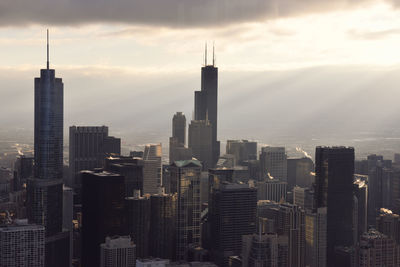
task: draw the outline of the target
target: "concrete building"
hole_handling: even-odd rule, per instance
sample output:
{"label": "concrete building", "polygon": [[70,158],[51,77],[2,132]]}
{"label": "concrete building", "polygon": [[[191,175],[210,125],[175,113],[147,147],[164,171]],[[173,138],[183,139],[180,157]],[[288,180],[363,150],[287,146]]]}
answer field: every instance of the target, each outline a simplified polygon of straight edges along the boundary
{"label": "concrete building", "polygon": [[301,158],[289,158],[287,161],[287,181],[290,190],[295,186],[306,187],[311,187],[314,182],[314,177],[311,172],[314,172],[314,164],[311,158],[307,157]]}
{"label": "concrete building", "polygon": [[212,248],[211,249],[212,259],[220,266],[228,266],[230,256],[240,255],[241,247],[242,235],[252,234],[255,230],[255,224],[257,201],[257,192],[255,188],[251,188],[246,184],[236,184],[224,182],[220,185],[218,189],[213,189],[211,196],[212,198],[211,205],[209,208],[209,216]]}
{"label": "concrete building", "polygon": [[276,179],[286,182],[287,180],[287,156],[284,147],[272,147],[266,146],[261,149],[260,158],[260,162],[262,174],[264,178],[268,178],[270,176]]}
{"label": "concrete building", "polygon": [[293,204],[294,204],[300,207],[305,210],[313,210],[314,208],[314,192],[309,188],[304,188],[297,186],[296,185],[293,189]]}
{"label": "concrete building", "polygon": [[143,194],[157,194],[162,184],[162,149],[161,144],[149,144],[145,146],[143,158],[144,165],[143,170],[144,171],[143,178]]}
{"label": "concrete building", "polygon": [[376,227],[379,232],[396,241],[397,245],[400,245],[400,217],[398,214],[394,214],[392,211],[385,209],[382,208],[379,214],[376,219]]}
{"label": "concrete building", "polygon": [[281,181],[277,179],[268,179],[268,178],[263,181],[256,182],[257,192],[257,199],[260,200],[271,200],[277,202],[282,202],[280,201],[286,202],[287,187],[287,183]]}
{"label": "concrete building", "polygon": [[106,237],[105,241],[106,242],[100,245],[100,267],[135,267],[136,265],[135,245],[129,236],[115,236],[113,237]]}
{"label": "concrete building", "polygon": [[0,266],[9,267],[45,267],[45,231],[44,226],[28,224],[27,220],[20,220],[11,225],[0,226]]}
{"label": "concrete building", "polygon": [[201,246],[200,231],[200,216],[201,212],[200,197],[200,180],[202,165],[198,160],[189,160],[187,161],[177,161],[172,164],[170,168],[171,182],[171,193],[177,193],[177,203],[175,231],[176,231],[176,260],[187,260],[189,245],[194,246]]}
{"label": "concrete building", "polygon": [[196,121],[192,120],[189,126],[189,141],[188,145],[192,152],[193,157],[200,161],[203,167],[203,170],[207,170],[215,165],[213,157],[213,138],[212,140],[213,133],[213,129],[209,121],[203,120]]}

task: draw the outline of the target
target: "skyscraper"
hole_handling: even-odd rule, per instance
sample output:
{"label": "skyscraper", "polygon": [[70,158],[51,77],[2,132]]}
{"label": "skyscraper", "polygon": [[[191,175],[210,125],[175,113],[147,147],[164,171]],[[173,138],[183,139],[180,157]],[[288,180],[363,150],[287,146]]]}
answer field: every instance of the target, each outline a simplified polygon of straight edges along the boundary
{"label": "skyscraper", "polygon": [[162,184],[162,151],[161,144],[149,144],[145,146],[143,158],[144,165],[143,170],[144,171],[143,178],[143,194],[154,194],[158,193],[159,188]]}
{"label": "skyscraper", "polygon": [[41,74],[40,78],[35,78],[34,125],[34,179],[28,179],[27,190],[27,210],[30,223],[41,224],[45,226],[46,236],[50,236],[62,231],[62,205],[63,145],[63,85],[62,78],[55,78],[55,70],[49,68],[49,51],[47,42],[47,68],[41,70]]}
{"label": "skyscraper", "polygon": [[0,226],[0,266],[9,267],[45,267],[45,231],[44,226],[28,224],[26,221],[22,220],[10,225]]}
{"label": "skyscraper", "polygon": [[213,130],[212,126],[209,121],[203,120],[192,120],[189,126],[189,147],[192,151],[192,156],[201,162],[204,170],[207,170],[215,165],[213,157],[213,152],[212,148],[213,140],[212,138]]}
{"label": "skyscraper", "polygon": [[177,112],[173,117],[172,124],[172,137],[170,137],[169,148],[169,160],[170,164],[177,160],[188,160],[192,158],[192,152],[190,148],[185,147],[186,143],[186,119],[185,115],[181,112]]}
{"label": "skyscraper", "polygon": [[334,262],[334,255],[335,247],[340,246],[347,247],[353,245],[353,188],[354,166],[354,148],[338,147],[316,147],[316,173],[315,198],[316,208],[327,207],[327,258],[328,266],[332,266]]}
{"label": "skyscraper", "polygon": [[116,236],[112,237],[106,237],[105,241],[106,242],[100,245],[100,255],[101,257],[100,262],[100,267],[136,267],[136,259],[135,250],[136,246],[129,236]]}
{"label": "skyscraper", "polygon": [[171,175],[171,193],[177,193],[176,218],[175,230],[176,232],[176,260],[187,260],[189,245],[196,247],[201,245],[200,234],[200,187],[201,163],[197,160],[188,160],[186,161],[177,161],[172,164],[170,169]]}
{"label": "skyscraper", "polygon": [[185,145],[186,143],[186,119],[185,115],[181,112],[177,112],[173,117],[172,130],[172,137],[175,137],[179,143]]}
{"label": "skyscraper", "polygon": [[260,181],[256,183],[257,191],[257,196],[258,200],[272,200],[276,202],[284,201],[285,202],[286,201],[287,187],[287,183],[281,181],[277,179],[268,179],[268,178],[263,181]]}
{"label": "skyscraper", "polygon": [[327,211],[326,207],[322,208],[319,208],[315,213],[310,210],[306,210],[305,221],[305,232],[306,254],[305,261],[307,266],[314,267],[325,267],[327,263],[326,257],[327,247],[327,238],[326,234],[327,226]]}
{"label": "skyscraper", "polygon": [[104,171],[82,171],[82,226],[82,267],[96,267],[100,265],[100,244],[104,242],[106,236],[123,235],[127,234],[125,220],[125,215],[124,204],[125,194],[124,177],[120,175]]}
{"label": "skyscraper", "polygon": [[217,139],[218,99],[218,69],[215,65],[215,59],[214,54],[212,65],[207,65],[207,48],[206,46],[205,57],[205,64],[201,70],[201,91],[195,91],[195,108],[194,119],[196,120],[209,121],[211,125],[212,131],[212,141],[211,145],[212,149],[212,158],[211,167],[214,167],[219,157],[220,153],[220,143]]}
{"label": "skyscraper", "polygon": [[226,154],[229,154],[234,155],[235,163],[235,165],[242,165],[245,161],[252,160],[256,160],[257,158],[257,142],[250,141],[246,140],[228,140],[226,146]]}
{"label": "skyscraper", "polygon": [[255,230],[255,223],[257,203],[257,189],[251,188],[246,184],[236,184],[224,182],[220,185],[218,189],[213,190],[209,216],[211,232],[212,254],[214,261],[220,266],[228,266],[229,256],[239,255],[242,247],[242,235],[247,235],[252,234]]}
{"label": "skyscraper", "polygon": [[284,147],[272,147],[266,146],[261,149],[260,158],[261,171],[264,178],[265,177],[272,176],[273,178],[278,179],[282,181],[287,181],[287,156]]}

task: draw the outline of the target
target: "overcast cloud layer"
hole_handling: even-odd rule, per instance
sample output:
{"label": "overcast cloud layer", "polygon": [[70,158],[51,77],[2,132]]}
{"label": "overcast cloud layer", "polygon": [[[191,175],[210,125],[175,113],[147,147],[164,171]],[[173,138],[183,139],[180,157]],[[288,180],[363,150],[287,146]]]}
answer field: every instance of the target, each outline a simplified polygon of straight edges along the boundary
{"label": "overcast cloud layer", "polygon": [[0,5],[0,26],[7,26],[37,24],[66,25],[80,25],[94,23],[112,23],[145,24],[172,27],[200,27],[216,25],[223,25],[244,22],[254,22],[272,18],[293,16],[318,12],[324,12],[343,9],[348,9],[365,5],[371,2],[390,2],[395,5],[400,2],[396,0],[278,0],[156,0],[41,0],[30,1],[23,0],[1,0]]}

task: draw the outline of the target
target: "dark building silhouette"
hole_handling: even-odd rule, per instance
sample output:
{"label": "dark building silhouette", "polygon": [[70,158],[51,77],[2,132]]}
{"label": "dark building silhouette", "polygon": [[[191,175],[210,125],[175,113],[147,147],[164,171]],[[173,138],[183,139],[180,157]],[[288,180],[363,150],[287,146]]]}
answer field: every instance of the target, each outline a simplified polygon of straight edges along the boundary
{"label": "dark building silhouette", "polygon": [[105,159],[105,169],[111,172],[120,174],[120,175],[124,176],[125,180],[125,197],[133,197],[135,191],[143,192],[143,160],[140,158],[136,158],[120,156],[117,157],[113,156],[114,157],[109,157]]}
{"label": "dark building silhouette", "polygon": [[124,177],[120,175],[100,170],[94,171],[85,171],[81,172],[82,178],[82,267],[98,267],[100,264],[100,244],[102,244],[107,236],[122,235],[126,235],[125,213],[124,206],[125,192]]}
{"label": "dark building silhouette", "polygon": [[209,121],[203,120],[192,120],[189,126],[189,145],[188,145],[192,152],[193,157],[200,161],[201,161],[204,170],[209,170],[207,169],[212,168],[215,164],[213,157],[213,148],[212,144],[213,144],[212,134],[213,128]]}
{"label": "dark building silhouette", "polygon": [[125,199],[125,213],[127,217],[127,224],[128,232],[131,237],[136,245],[136,252],[137,258],[149,258],[149,247],[150,229],[151,211],[150,200],[148,196],[141,197],[137,195],[133,197],[129,197]]}
{"label": "dark building silhouette", "polygon": [[150,247],[149,250],[150,256],[158,258],[169,259],[174,259],[175,255],[175,234],[176,212],[176,208],[177,194],[172,195],[164,194],[156,194],[150,196],[151,208],[151,217],[150,230],[149,243]]}
{"label": "dark building silhouette", "polygon": [[307,157],[302,158],[289,158],[287,161],[287,179],[289,190],[290,190],[296,186],[305,187],[311,187],[314,182],[314,176],[310,173],[314,171],[314,165],[313,160]]}
{"label": "dark building silhouette", "polygon": [[315,196],[316,208],[327,207],[327,258],[328,266],[333,266],[334,260],[335,248],[340,246],[347,247],[353,245],[353,188],[354,166],[354,148],[338,147],[316,147],[316,169]]}
{"label": "dark building silhouette", "polygon": [[245,184],[236,184],[224,182],[220,185],[218,189],[213,190],[209,217],[212,240],[211,239],[212,249],[212,257],[219,266],[228,266],[229,262],[229,256],[239,255],[242,248],[242,235],[248,235],[255,232],[255,223],[257,203],[257,190]]}
{"label": "dark building silhouette", "polygon": [[365,180],[359,180],[355,174],[354,189],[354,242],[360,240],[361,235],[368,230],[367,218],[368,196],[368,186]]}
{"label": "dark building silhouette", "polygon": [[173,117],[172,124],[172,136],[169,140],[169,162],[171,165],[174,161],[181,160],[190,160],[192,157],[192,150],[186,147],[186,119],[185,115],[181,112],[177,112]]}
{"label": "dark building silhouette", "polygon": [[234,156],[235,164],[236,165],[243,165],[245,161],[252,160],[256,160],[257,158],[257,142],[250,141],[246,140],[228,140],[226,146],[226,154],[230,154]]}
{"label": "dark building silhouette", "polygon": [[180,143],[184,145],[186,144],[186,119],[185,115],[181,112],[177,112],[173,117],[172,128],[172,137],[175,137],[179,143]]}
{"label": "dark building silhouette", "polygon": [[214,167],[219,157],[220,153],[220,143],[217,139],[218,98],[218,68],[215,67],[215,61],[213,55],[213,61],[212,65],[207,65],[207,49],[206,47],[205,62],[205,66],[201,70],[201,91],[195,91],[195,106],[194,119],[200,121],[210,121],[212,129],[212,158],[211,166]]}
{"label": "dark building silhouette", "polygon": [[120,139],[108,136],[109,131],[107,126],[71,126],[69,129],[69,166],[70,176],[68,181],[68,185],[74,188],[80,198],[81,185],[80,176],[80,171],[85,170],[92,170],[96,168],[103,168],[105,157],[110,154],[120,155]]}
{"label": "dark building silhouette", "polygon": [[22,189],[22,184],[27,183],[27,179],[33,177],[33,173],[34,159],[33,157],[27,157],[23,155],[21,155],[17,157],[17,159],[14,164],[14,191],[17,191]]}

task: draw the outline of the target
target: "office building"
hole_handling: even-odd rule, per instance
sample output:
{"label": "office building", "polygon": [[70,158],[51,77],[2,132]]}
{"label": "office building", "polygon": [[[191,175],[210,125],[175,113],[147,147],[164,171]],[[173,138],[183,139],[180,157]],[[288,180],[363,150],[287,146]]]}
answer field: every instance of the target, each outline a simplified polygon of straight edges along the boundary
{"label": "office building", "polygon": [[170,260],[168,259],[151,258],[149,259],[137,259],[136,262],[136,267],[168,267],[170,263]]}
{"label": "office building", "polygon": [[250,235],[244,235],[242,242],[243,243],[242,250],[242,265],[239,265],[244,267],[261,266],[273,266],[277,267],[284,266],[289,266],[287,261],[288,257],[288,238],[285,236],[279,236],[274,233],[259,233],[261,232]]}
{"label": "office building", "polygon": [[0,226],[0,266],[9,267],[45,267],[45,230],[43,226],[30,224],[25,220],[18,220],[10,225]]}
{"label": "office building", "polygon": [[211,168],[215,166],[220,154],[220,143],[217,139],[218,100],[218,69],[215,65],[215,59],[213,55],[213,61],[212,65],[207,65],[207,49],[206,47],[205,58],[205,63],[201,70],[201,91],[195,91],[195,97],[194,120],[199,121],[209,121],[210,127],[212,128],[211,141],[211,155],[212,153],[211,161],[206,164],[207,168]]}
{"label": "office building", "polygon": [[34,159],[33,157],[28,157],[24,155],[19,155],[16,160],[14,164],[14,191],[17,191],[22,189],[23,185],[27,183],[27,179],[33,177]]}
{"label": "office building", "polygon": [[125,214],[124,206],[125,192],[124,177],[120,175],[100,170],[94,171],[82,171],[82,235],[82,267],[100,266],[100,244],[102,244],[107,236],[122,235],[126,235]]}
{"label": "office building", "polygon": [[127,218],[127,222],[128,234],[132,237],[134,242],[136,245],[136,252],[137,258],[149,258],[149,246],[151,211],[150,200],[147,194],[141,198],[138,194],[133,197],[129,197],[125,199],[125,213]]}
{"label": "office building", "polygon": [[149,144],[145,146],[143,158],[143,164],[144,162],[143,169],[143,194],[157,194],[162,184],[162,149],[161,144]]}
{"label": "office building", "polygon": [[135,245],[129,236],[115,236],[113,237],[106,237],[105,241],[106,242],[100,245],[100,267],[135,267],[136,265]]}
{"label": "office building", "polygon": [[314,164],[311,158],[305,157],[301,158],[289,158],[287,161],[287,179],[289,190],[295,186],[306,187],[311,187],[314,182],[314,177],[311,172],[314,172]]}
{"label": "office building", "polygon": [[139,191],[143,194],[143,184],[144,164],[142,158],[136,158],[120,156],[114,156],[105,158],[105,170],[115,173],[117,173],[124,177],[125,181],[125,197],[132,197],[135,191]]}
{"label": "office building", "polygon": [[368,227],[367,221],[368,201],[368,186],[366,181],[358,179],[355,174],[354,189],[354,198],[353,215],[354,219],[353,224],[353,232],[354,236],[353,238],[354,242],[358,242],[362,234],[367,231]]}
{"label": "office building", "polygon": [[175,251],[177,260],[187,260],[189,245],[194,246],[201,246],[200,233],[200,178],[202,166],[198,160],[189,160],[187,161],[177,161],[172,164],[170,168],[171,182],[171,193],[177,193],[176,216],[175,230],[176,234],[175,240],[176,246]]}
{"label": "office building", "polygon": [[293,204],[294,204],[300,207],[305,210],[313,210],[314,208],[314,192],[309,188],[304,188],[297,186],[296,185],[293,189]]}
{"label": "office building", "polygon": [[216,159],[214,164],[213,155],[214,157],[213,150],[213,129],[209,121],[205,120],[198,120],[196,121],[192,120],[189,126],[189,140],[188,145],[192,152],[193,157],[201,162],[204,170],[211,168],[216,164]]}
{"label": "office building", "polygon": [[175,137],[170,137],[169,142],[169,162],[171,165],[174,161],[183,160],[188,160],[192,159],[192,152],[191,148],[189,148],[185,147],[182,143],[179,143],[178,139]]}
{"label": "office building", "polygon": [[[107,126],[71,126],[69,129],[69,165],[70,177],[68,183],[68,185],[75,188],[75,190],[80,192],[81,188],[80,171],[85,170],[93,170],[96,168],[100,168],[104,167],[104,161],[107,155],[113,154],[114,155],[119,155],[121,150],[120,145],[120,139],[109,136],[109,130]],[[116,141],[118,144],[113,145]]]}
{"label": "office building", "polygon": [[149,250],[150,256],[158,258],[169,259],[174,259],[175,255],[175,234],[176,212],[176,208],[177,194],[171,195],[160,193],[161,194],[151,195],[150,199],[151,207],[151,218],[150,222],[149,243]]}
{"label": "office building", "polygon": [[381,233],[385,235],[389,238],[395,240],[395,241],[399,246],[400,244],[400,217],[398,214],[394,214],[392,211],[385,209],[382,208],[379,214],[376,219],[376,229]]}
{"label": "office building", "polygon": [[287,187],[287,183],[281,181],[277,179],[268,179],[268,178],[263,181],[260,181],[256,182],[257,192],[257,199],[260,200],[271,200],[277,202],[286,202]]}
{"label": "office building", "polygon": [[353,245],[353,198],[354,158],[354,149],[343,147],[316,147],[316,175],[315,198],[316,208],[327,207],[327,258],[328,266],[332,266],[334,259],[334,248],[339,246],[346,247]]}
{"label": "office building", "polygon": [[30,223],[44,225],[46,232],[46,237],[56,234],[62,231],[62,209],[63,157],[63,85],[62,78],[55,78],[55,70],[49,68],[49,46],[47,41],[47,68],[40,71],[40,78],[35,78],[34,84],[34,177],[27,182],[27,215]]}
{"label": "office building", "polygon": [[227,140],[226,149],[226,154],[229,154],[234,156],[235,161],[235,165],[243,165],[245,161],[254,160],[258,159],[257,158],[257,142],[250,141],[246,140]]}
{"label": "office building", "polygon": [[305,246],[306,255],[305,260],[306,266],[315,267],[325,267],[327,263],[326,253],[327,251],[327,237],[326,233],[327,229],[327,208],[326,207],[322,208],[318,208],[315,213],[307,209],[305,216]]}
{"label": "office building", "polygon": [[178,143],[185,145],[186,143],[186,119],[185,115],[181,112],[177,112],[173,117],[172,126],[172,137],[176,138]]}
{"label": "office building", "polygon": [[260,158],[260,162],[262,174],[264,178],[272,177],[280,180],[286,182],[287,180],[287,156],[284,147],[272,147],[266,146],[261,149]]}
{"label": "office building", "polygon": [[255,229],[255,224],[257,201],[257,189],[251,188],[246,184],[236,184],[224,182],[220,185],[218,189],[214,189],[211,195],[212,199],[209,209],[209,216],[212,248],[211,251],[212,257],[219,266],[228,266],[230,256],[239,255],[242,247],[241,243],[242,239],[242,235],[248,235],[254,233]]}
{"label": "office building", "polygon": [[384,266],[391,267],[399,266],[396,260],[398,256],[398,249],[396,248],[396,244],[394,240],[389,238],[385,235],[373,229],[371,229],[362,235],[359,244],[357,248],[358,260],[358,267]]}

